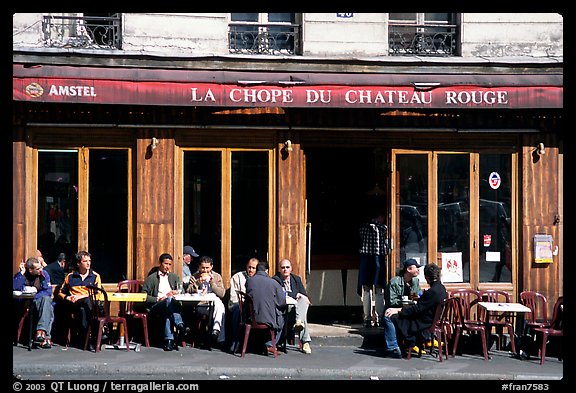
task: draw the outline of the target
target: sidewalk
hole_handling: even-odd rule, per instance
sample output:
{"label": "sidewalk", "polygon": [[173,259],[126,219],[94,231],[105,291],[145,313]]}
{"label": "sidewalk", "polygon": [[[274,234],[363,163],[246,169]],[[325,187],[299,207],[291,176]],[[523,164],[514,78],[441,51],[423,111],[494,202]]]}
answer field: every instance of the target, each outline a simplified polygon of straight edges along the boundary
{"label": "sidewalk", "polygon": [[503,351],[490,351],[491,359],[485,362],[481,355],[467,354],[439,362],[438,358],[425,354],[422,358],[414,357],[410,360],[386,358],[376,345],[365,345],[380,337],[379,329],[364,329],[352,326],[310,324],[313,354],[309,355],[301,353],[293,346],[276,358],[250,353],[243,358],[215,349],[211,351],[189,347],[166,353],[160,348],[141,347],[140,352],[111,349],[105,349],[98,353],[56,346],[49,350],[36,349],[29,351],[24,346],[13,347],[13,373],[21,380],[39,379],[44,380],[82,379],[103,380],[211,380],[225,379],[234,380],[254,379],[333,380],[456,380],[557,381],[563,379],[563,362],[549,357],[541,367],[537,359],[520,360]]}

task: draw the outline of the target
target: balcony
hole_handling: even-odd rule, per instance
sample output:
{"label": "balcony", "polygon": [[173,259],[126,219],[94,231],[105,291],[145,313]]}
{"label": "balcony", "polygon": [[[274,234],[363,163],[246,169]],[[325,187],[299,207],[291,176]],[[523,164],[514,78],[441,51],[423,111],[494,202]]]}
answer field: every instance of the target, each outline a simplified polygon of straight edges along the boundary
{"label": "balcony", "polygon": [[392,23],[389,26],[389,55],[410,55],[433,56],[452,56],[456,55],[456,25],[436,24],[427,24],[423,25]]}
{"label": "balcony", "polygon": [[230,23],[228,37],[229,41],[229,52],[235,54],[285,55],[294,55],[298,54],[300,43],[300,25],[295,24],[277,23],[260,24],[254,23]]}
{"label": "balcony", "polygon": [[44,16],[42,24],[44,45],[47,47],[66,48],[109,49],[121,49],[121,19],[120,14],[112,14],[112,16]]}

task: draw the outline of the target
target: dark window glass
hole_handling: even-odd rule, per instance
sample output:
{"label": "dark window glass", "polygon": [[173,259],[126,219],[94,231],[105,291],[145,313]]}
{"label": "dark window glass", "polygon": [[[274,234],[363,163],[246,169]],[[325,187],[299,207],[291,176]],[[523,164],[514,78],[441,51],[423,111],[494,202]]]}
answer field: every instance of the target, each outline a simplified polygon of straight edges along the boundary
{"label": "dark window glass", "polygon": [[118,282],[127,278],[128,206],[128,150],[91,149],[89,153],[89,158],[88,235],[89,251],[92,255],[92,268],[100,274],[103,282]]}
{"label": "dark window glass", "polygon": [[470,179],[469,156],[462,154],[438,154],[438,250],[439,254],[438,258],[442,260],[443,265],[442,278],[443,282],[469,282],[470,278],[469,249],[469,187]]}
{"label": "dark window glass", "polygon": [[247,260],[253,256],[271,263],[268,259],[269,207],[268,195],[269,183],[268,152],[232,152],[232,264],[231,269],[233,274],[238,271],[244,270]]}
{"label": "dark window glass", "polygon": [[480,154],[480,189],[479,212],[480,264],[480,282],[512,282],[511,219],[511,154]]}
{"label": "dark window glass", "polygon": [[37,245],[47,264],[55,261],[59,253],[63,252],[67,254],[67,260],[71,261],[78,248],[78,215],[78,153],[74,150],[69,151],[39,151],[38,156],[38,220]]}
{"label": "dark window glass", "polygon": [[[221,167],[222,163],[221,152],[194,151],[184,153],[184,218],[183,222],[184,244],[192,245],[198,254],[213,257],[215,271],[221,274],[222,260],[221,249],[222,245],[221,228],[222,214],[221,206],[222,198],[221,190],[222,186]],[[197,267],[196,265],[191,267],[194,272]]]}
{"label": "dark window glass", "polygon": [[428,241],[428,162],[427,155],[423,154],[406,154],[404,155],[397,155],[397,167],[399,186],[399,204],[396,208],[400,215],[400,262],[411,258],[415,258],[422,264],[428,263],[427,253]]}
{"label": "dark window glass", "polygon": [[253,22],[258,22],[258,13],[231,13],[231,19],[232,21]]}

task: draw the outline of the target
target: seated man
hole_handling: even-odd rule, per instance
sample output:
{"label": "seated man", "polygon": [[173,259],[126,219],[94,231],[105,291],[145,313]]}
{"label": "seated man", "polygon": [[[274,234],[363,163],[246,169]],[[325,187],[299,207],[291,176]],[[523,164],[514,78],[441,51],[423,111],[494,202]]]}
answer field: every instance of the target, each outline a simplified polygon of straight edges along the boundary
{"label": "seated man", "polygon": [[[416,304],[398,308],[388,308],[385,312],[385,316],[390,318],[395,328],[396,336],[399,342],[403,343],[405,348],[410,349],[415,345],[417,336],[425,333],[423,332],[431,326],[437,306],[447,297],[446,289],[440,280],[441,274],[440,268],[434,264],[427,264],[424,269],[424,275],[430,288],[423,293]],[[388,329],[387,324],[385,329]]]}
{"label": "seated man", "polygon": [[145,280],[141,291],[147,293],[146,306],[150,314],[159,316],[164,324],[163,336],[164,342],[163,350],[167,351],[178,350],[178,345],[174,339],[173,326],[175,326],[180,337],[188,333],[189,329],[184,325],[181,314],[181,306],[179,302],[173,300],[173,296],[179,293],[179,287],[182,283],[180,278],[177,274],[170,271],[173,266],[173,259],[170,254],[164,253],[159,257],[159,267],[157,272],[149,275]]}
{"label": "seated man", "polygon": [[[386,287],[385,294],[387,308],[402,308],[402,301],[403,297],[411,298],[421,293],[418,276],[420,266],[414,258],[403,261],[402,268],[395,277],[390,280]],[[388,352],[394,357],[398,358],[401,357],[401,352],[397,344],[395,328],[390,318],[385,314],[382,320],[384,329],[385,340]]]}
{"label": "seated man", "polygon": [[[42,263],[36,258],[32,257],[27,259],[25,263],[21,263],[20,270],[13,278],[13,291],[25,291],[25,287],[31,287],[35,288],[35,293],[30,310],[30,315],[34,314],[34,318],[37,322],[36,327],[36,334],[34,340],[34,344],[42,348],[48,349],[52,347],[51,334],[51,330],[54,317],[52,302],[52,288],[49,274],[42,269]],[[21,299],[17,299],[16,302],[23,302],[28,300]]]}
{"label": "seated man", "polygon": [[311,354],[311,349],[310,344],[311,340],[307,324],[307,313],[310,302],[305,288],[300,277],[292,273],[291,262],[287,259],[282,259],[279,264],[277,273],[272,278],[278,282],[284,289],[285,294],[297,300],[296,308],[296,321],[293,327],[294,331],[299,334],[300,343],[303,343],[302,347],[302,351],[307,354]]}
{"label": "seated man", "polygon": [[[263,262],[258,263],[256,273],[248,278],[246,282],[246,293],[251,296],[257,323],[267,325],[271,327],[275,330],[276,341],[277,341],[284,325],[284,312],[286,308],[286,298],[281,285],[275,280],[270,277],[267,272],[267,262]],[[273,344],[271,340],[266,343],[267,350],[268,354],[273,352]]]}
{"label": "seated man", "polygon": [[199,260],[199,264],[198,271],[192,275],[187,292],[192,293],[213,293],[218,297],[214,303],[214,307],[212,319],[213,322],[211,327],[212,331],[212,338],[221,345],[225,340],[225,331],[224,327],[225,319],[225,307],[222,300],[226,292],[223,281],[222,276],[213,270],[213,261],[211,257],[207,256],[202,256]]}
{"label": "seated man", "polygon": [[239,336],[240,312],[239,301],[237,292],[239,291],[246,292],[246,281],[248,277],[252,277],[256,272],[259,261],[257,258],[250,258],[246,265],[245,270],[237,272],[231,277],[230,284],[230,295],[228,304],[228,308],[231,314],[232,318],[231,326],[233,339],[231,350],[234,354],[238,348],[239,342]]}
{"label": "seated man", "polygon": [[[91,254],[87,251],[81,250],[75,256],[75,270],[67,274],[58,295],[60,297],[61,303],[66,310],[74,315],[74,320],[80,329],[74,329],[77,339],[83,340],[92,316],[92,303],[89,298],[89,291],[88,286],[92,286],[102,288],[101,277],[97,272],[92,269],[92,265]],[[104,296],[100,292],[97,296],[98,300],[103,300]]]}

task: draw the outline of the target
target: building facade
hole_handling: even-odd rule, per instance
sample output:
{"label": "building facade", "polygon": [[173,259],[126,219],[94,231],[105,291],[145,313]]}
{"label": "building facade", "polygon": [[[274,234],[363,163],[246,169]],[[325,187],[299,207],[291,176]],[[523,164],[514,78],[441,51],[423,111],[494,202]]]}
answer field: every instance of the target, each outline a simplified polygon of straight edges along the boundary
{"label": "building facade", "polygon": [[288,258],[311,292],[315,308],[352,310],[361,304],[356,291],[358,264],[358,227],[376,209],[386,212],[390,250],[386,265],[389,278],[407,257],[441,264],[446,287],[501,288],[510,291],[516,300],[522,290],[539,290],[553,303],[563,292],[563,18],[561,14],[463,13],[286,13],[136,14],[29,13],[13,15],[13,270],[38,248],[51,260],[59,252],[91,251],[96,269],[111,288],[122,278],[144,278],[162,252],[170,252],[179,263],[184,245],[189,243],[201,254],[211,256],[226,282],[252,255],[269,261],[274,273],[278,259]]}

